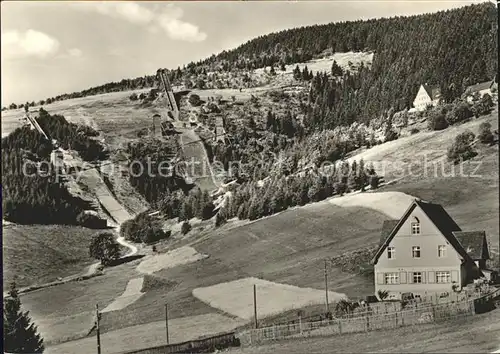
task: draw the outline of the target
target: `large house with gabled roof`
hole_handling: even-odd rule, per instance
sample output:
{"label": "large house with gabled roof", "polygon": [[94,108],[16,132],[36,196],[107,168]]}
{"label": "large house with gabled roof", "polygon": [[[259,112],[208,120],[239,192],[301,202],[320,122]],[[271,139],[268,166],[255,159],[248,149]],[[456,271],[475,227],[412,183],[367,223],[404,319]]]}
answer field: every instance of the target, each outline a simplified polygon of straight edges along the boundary
{"label": "large house with gabled roof", "polygon": [[411,111],[424,111],[427,107],[432,106],[436,106],[440,102],[441,98],[441,89],[437,86],[433,87],[426,83],[421,85],[413,102],[414,109]]}
{"label": "large house with gabled roof", "polygon": [[390,299],[401,299],[402,294],[409,293],[422,296],[429,295],[433,293],[450,293],[454,290],[460,289],[475,279],[494,276],[494,273],[486,268],[486,261],[489,257],[486,235],[484,231],[462,231],[441,205],[415,199],[400,220],[388,220],[384,221],[381,233],[380,245],[373,259],[375,280],[375,292],[387,291]]}

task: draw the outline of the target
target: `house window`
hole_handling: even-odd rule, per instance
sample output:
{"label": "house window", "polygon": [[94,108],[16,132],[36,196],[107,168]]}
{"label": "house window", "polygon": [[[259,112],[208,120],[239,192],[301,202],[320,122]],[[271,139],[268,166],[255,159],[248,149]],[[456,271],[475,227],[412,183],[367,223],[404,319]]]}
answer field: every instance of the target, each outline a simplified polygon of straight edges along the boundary
{"label": "house window", "polygon": [[436,283],[450,283],[451,277],[450,272],[448,271],[439,271],[437,272],[436,273]]}
{"label": "house window", "polygon": [[444,245],[439,245],[438,248],[438,257],[441,258],[446,257],[446,246]]}
{"label": "house window", "polygon": [[394,259],[395,257],[395,248],[393,247],[388,247],[387,250],[387,258],[390,259]]}
{"label": "house window", "polygon": [[385,273],[385,284],[399,284],[399,273]]}
{"label": "house window", "polygon": [[413,275],[413,283],[422,283],[422,273],[420,272],[414,272]]}
{"label": "house window", "polygon": [[412,257],[415,258],[420,258],[420,246],[413,246],[412,249]]}
{"label": "house window", "polygon": [[420,233],[420,223],[416,222],[412,222],[414,223],[411,223],[411,234],[414,235],[419,235]]}

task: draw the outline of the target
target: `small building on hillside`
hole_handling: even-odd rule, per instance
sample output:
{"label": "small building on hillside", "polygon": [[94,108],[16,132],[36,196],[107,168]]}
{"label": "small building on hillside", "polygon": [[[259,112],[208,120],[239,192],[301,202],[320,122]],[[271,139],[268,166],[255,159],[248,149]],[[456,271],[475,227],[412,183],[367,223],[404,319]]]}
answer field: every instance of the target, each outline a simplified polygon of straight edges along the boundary
{"label": "small building on hillside", "polygon": [[470,86],[466,88],[465,93],[467,100],[469,103],[473,102],[474,97],[480,98],[487,94],[491,96],[493,92],[497,90],[498,88],[496,76],[493,80],[475,84]]}
{"label": "small building on hillside", "polygon": [[375,280],[375,292],[387,291],[390,299],[401,299],[403,294],[411,293],[415,295],[423,296],[434,293],[450,293],[454,290],[458,290],[477,279],[495,277],[495,272],[486,269],[486,261],[489,257],[486,235],[484,231],[463,232],[441,205],[415,199],[400,220],[388,220],[384,221],[381,233],[380,246],[373,259]]}
{"label": "small building on hillside", "polygon": [[215,138],[214,136],[215,143],[219,143],[220,142],[225,145],[226,134],[224,126],[224,121],[222,117],[221,116],[217,116],[215,120]]}
{"label": "small building on hillside", "polygon": [[439,102],[441,98],[441,92],[440,88],[436,86],[434,87],[430,86],[426,84],[421,85],[413,102],[414,110],[409,111],[423,111],[429,106],[436,106]]}

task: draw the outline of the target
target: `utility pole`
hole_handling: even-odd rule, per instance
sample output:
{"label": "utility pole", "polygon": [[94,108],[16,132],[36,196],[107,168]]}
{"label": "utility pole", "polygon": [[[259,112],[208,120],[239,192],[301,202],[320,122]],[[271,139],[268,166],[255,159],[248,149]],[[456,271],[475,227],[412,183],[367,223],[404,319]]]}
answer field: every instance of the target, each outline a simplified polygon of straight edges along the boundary
{"label": "utility pole", "polygon": [[258,328],[257,313],[256,296],[256,286],[254,283],[253,287],[254,305],[254,322],[256,330]]}
{"label": "utility pole", "polygon": [[326,308],[326,312],[328,315],[329,311],[329,307],[328,290],[328,283],[327,266],[327,261],[325,258],[324,263],[324,270],[325,286],[325,290]]}
{"label": "utility pole", "polygon": [[97,354],[101,354],[101,350],[100,335],[100,329],[99,325],[100,321],[100,315],[99,311],[98,304],[96,304],[96,324],[97,342]]}
{"label": "utility pole", "polygon": [[165,304],[165,316],[166,326],[166,330],[167,346],[169,343],[169,335],[168,318],[168,304]]}

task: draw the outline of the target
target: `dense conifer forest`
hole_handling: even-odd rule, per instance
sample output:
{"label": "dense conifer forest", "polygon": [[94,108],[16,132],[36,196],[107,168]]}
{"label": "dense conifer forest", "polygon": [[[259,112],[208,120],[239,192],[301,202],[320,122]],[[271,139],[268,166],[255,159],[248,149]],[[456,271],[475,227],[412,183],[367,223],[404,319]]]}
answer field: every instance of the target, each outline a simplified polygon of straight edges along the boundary
{"label": "dense conifer forest", "polygon": [[[445,100],[451,101],[462,93],[466,86],[493,78],[497,71],[497,8],[489,2],[436,13],[405,17],[398,17],[334,23],[296,28],[258,37],[234,49],[170,71],[170,76],[174,83],[180,83],[185,77],[213,71],[228,71],[242,69],[252,69],[272,65],[276,66],[306,61],[324,52],[375,51],[374,60],[371,69],[361,70],[360,74],[349,76],[342,84],[326,83],[318,78],[313,82],[311,107],[316,110],[307,117],[310,125],[317,127],[330,127],[339,124],[347,124],[355,120],[366,121],[378,116],[392,107],[397,111],[409,107],[421,83],[440,86]],[[42,101],[47,102],[104,93],[157,86],[157,79],[155,74],[134,79],[125,79],[74,93],[61,95]]]}
{"label": "dense conifer forest", "polygon": [[[69,194],[61,179],[56,174],[55,167],[49,162],[53,144],[37,131],[25,126],[15,130],[2,140],[2,202],[3,218],[9,221],[25,224],[76,224],[78,215],[84,210],[90,208],[87,204]],[[56,139],[62,147],[68,148],[69,144],[80,153],[84,159],[91,160],[99,159],[105,155],[100,144],[91,138],[96,132],[87,127],[82,128],[74,124],[68,123],[64,117],[59,115],[52,115],[41,109],[37,120],[50,139]]]}

